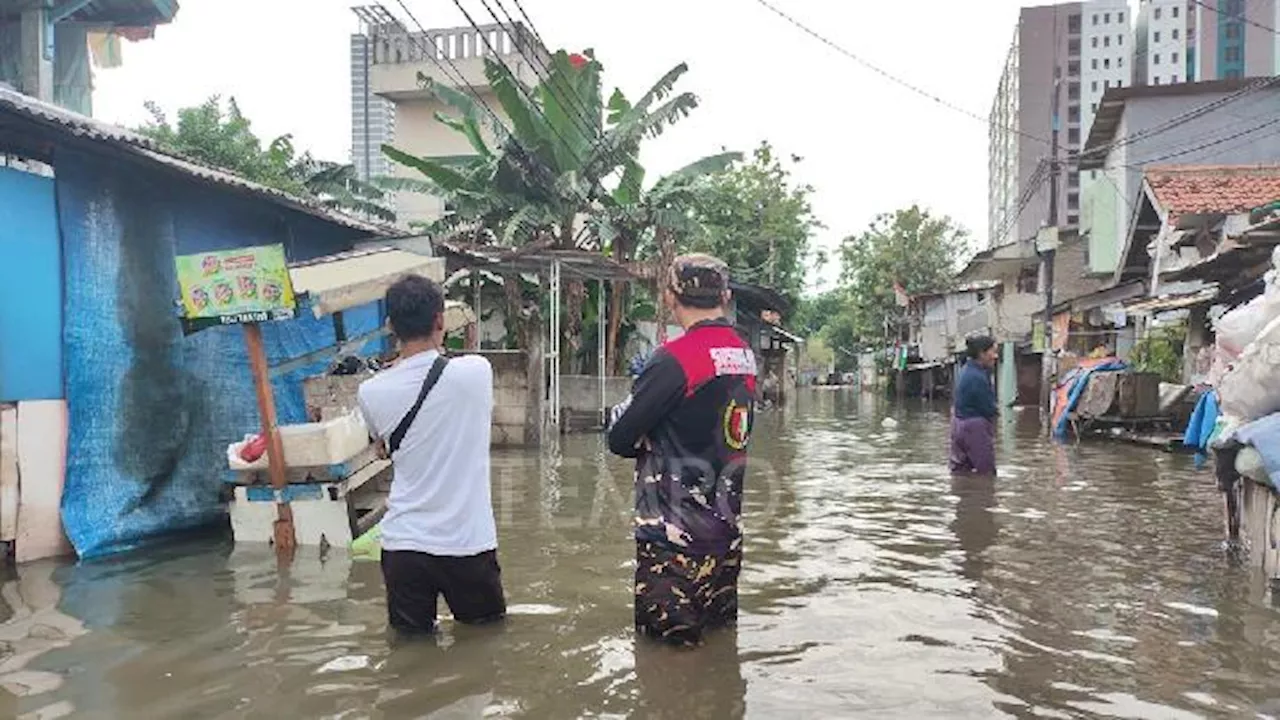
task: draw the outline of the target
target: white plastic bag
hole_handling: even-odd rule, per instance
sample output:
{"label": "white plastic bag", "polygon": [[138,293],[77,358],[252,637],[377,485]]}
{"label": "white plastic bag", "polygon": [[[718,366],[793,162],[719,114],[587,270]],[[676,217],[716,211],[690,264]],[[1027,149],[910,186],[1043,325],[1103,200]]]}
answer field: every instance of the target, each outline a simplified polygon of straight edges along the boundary
{"label": "white plastic bag", "polygon": [[1280,411],[1280,332],[1280,316],[1263,328],[1257,339],[1248,345],[1222,379],[1219,386],[1220,405],[1223,413],[1247,422]]}

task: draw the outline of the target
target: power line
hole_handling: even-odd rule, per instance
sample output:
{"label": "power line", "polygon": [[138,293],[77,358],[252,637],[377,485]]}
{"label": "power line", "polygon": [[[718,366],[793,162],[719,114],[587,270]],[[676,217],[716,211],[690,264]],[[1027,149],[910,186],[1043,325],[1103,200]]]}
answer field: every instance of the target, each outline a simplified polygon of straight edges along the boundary
{"label": "power line", "polygon": [[[409,42],[416,44],[423,52],[441,71],[449,81],[467,89],[478,104],[489,114],[495,125],[495,129],[505,133],[507,139],[515,150],[518,161],[523,161],[526,170],[532,175],[537,175],[540,171],[545,180],[554,183],[554,177],[548,178],[548,171],[519,141],[479,92],[467,79],[450,57],[447,51],[439,53],[448,64],[455,74],[451,76],[448,70],[436,55],[440,49],[432,42],[429,47],[415,34],[405,31]],[[428,35],[427,30],[408,7],[404,0],[396,0],[397,4],[418,28],[422,36]],[[386,7],[378,3],[377,7],[386,13]]]}
{"label": "power line", "polygon": [[1086,153],[1078,153],[1074,161],[1078,162],[1081,157],[1104,157],[1114,150],[1149,138],[1185,124],[1252,94],[1280,83],[1280,78],[1270,77],[1257,80],[1231,94],[1192,109],[1162,122],[1156,125],[1117,139],[1106,145],[1093,149]]}
{"label": "power line", "polygon": [[[590,137],[592,156],[601,157],[617,162],[617,152],[601,149],[604,141],[603,128],[603,118],[597,117],[593,122],[591,110],[572,87],[566,85],[560,88],[558,94],[552,71],[536,51],[526,54],[524,48],[524,43],[517,43],[516,48],[517,54],[529,62],[533,72],[544,86],[548,94],[564,106],[568,120]],[[520,6],[520,11],[539,46],[547,47],[528,14]],[[500,0],[493,1],[502,10],[509,28],[519,27],[513,17]],[[487,0],[481,0],[482,4],[499,25],[504,25]],[[593,197],[596,190],[600,189],[598,178],[588,194]],[[539,67],[543,72],[539,73]],[[580,164],[582,159],[578,158]]]}
{"label": "power line", "polygon": [[[524,43],[519,43],[515,46],[518,54],[529,62],[533,71],[546,85],[548,93],[570,109],[582,122],[581,126],[589,131],[596,131],[600,118],[593,122],[590,109],[586,107],[585,103],[572,88],[562,88],[562,94],[556,94],[555,83],[551,82],[553,74],[538,52],[534,51],[527,55],[524,51]],[[547,47],[528,14],[517,3],[526,25],[541,48]],[[507,21],[507,27],[514,29],[520,26],[516,22],[501,0],[494,0],[494,4],[500,8]],[[480,0],[485,8],[499,25],[503,24],[487,0]],[[598,149],[600,137],[593,137],[593,149]]]}
{"label": "power line", "polygon": [[997,233],[997,238],[1002,238],[1015,228],[1021,217],[1040,189],[1048,181],[1050,163],[1042,159],[1038,163],[1031,176],[1027,181],[1018,201],[1014,214],[1005,216]]}
{"label": "power line", "polygon": [[1216,13],[1221,16],[1230,19],[1237,19],[1244,23],[1274,34],[1280,35],[1280,33],[1274,28],[1268,27],[1248,18],[1244,12],[1234,13],[1223,10],[1218,7],[1212,6],[1200,0],[1191,0],[1198,6]]}
{"label": "power line", "polygon": [[1111,170],[1123,168],[1137,170],[1143,170],[1157,163],[1203,150],[1223,144],[1239,138],[1249,136],[1258,131],[1275,125],[1280,124],[1280,116],[1244,130],[1190,147],[1185,147],[1157,157],[1144,159],[1136,163],[1121,163],[1103,166],[1102,170]]}
{"label": "power line", "polygon": [[[942,106],[970,117],[991,126],[992,122],[990,117],[979,114],[955,104],[904,79],[899,77],[840,45],[791,16],[767,0],[755,0],[761,5],[812,37],[867,69],[898,85],[907,89]],[[1049,145],[1050,141],[1015,128],[999,126],[1004,130]]]}

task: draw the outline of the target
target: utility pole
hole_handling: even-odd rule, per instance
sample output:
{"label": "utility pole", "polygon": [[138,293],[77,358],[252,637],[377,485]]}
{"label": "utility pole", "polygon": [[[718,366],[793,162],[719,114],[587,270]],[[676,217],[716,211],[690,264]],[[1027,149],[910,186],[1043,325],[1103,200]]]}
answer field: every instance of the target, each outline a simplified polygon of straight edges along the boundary
{"label": "utility pole", "polygon": [[1045,303],[1044,316],[1044,346],[1042,356],[1042,373],[1041,404],[1048,420],[1047,425],[1052,433],[1052,419],[1049,414],[1051,403],[1055,360],[1053,348],[1054,267],[1057,243],[1059,181],[1060,100],[1061,80],[1061,65],[1055,64],[1052,87],[1051,114],[1052,128],[1048,176],[1049,196],[1047,224],[1053,241],[1037,248],[1042,260]]}

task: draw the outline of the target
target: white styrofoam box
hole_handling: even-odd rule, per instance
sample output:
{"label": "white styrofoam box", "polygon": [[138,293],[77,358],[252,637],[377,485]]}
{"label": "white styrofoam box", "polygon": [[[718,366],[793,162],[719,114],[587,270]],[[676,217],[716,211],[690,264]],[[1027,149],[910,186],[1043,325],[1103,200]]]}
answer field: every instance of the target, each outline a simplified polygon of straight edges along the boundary
{"label": "white styrofoam box", "polygon": [[365,425],[357,414],[351,413],[323,422],[281,426],[280,430],[286,464],[291,467],[308,467],[333,465],[343,463],[367,448],[369,444],[369,436]]}
{"label": "white styrofoam box", "polygon": [[[329,490],[330,484],[314,484],[290,486],[282,496],[289,501],[293,518],[297,543],[301,546],[320,546],[323,540],[333,547],[348,548],[352,539],[348,501],[344,496],[333,500]],[[278,516],[274,490],[268,487],[237,487],[230,511],[234,537],[237,543],[270,543],[274,535],[274,524]]]}
{"label": "white styrofoam box", "polygon": [[[344,463],[366,450],[371,442],[364,422],[357,413],[350,413],[322,422],[279,426],[286,466],[293,468],[314,467],[325,467]],[[239,459],[239,448],[251,438],[247,437],[245,441],[231,444],[227,450],[228,467],[236,471],[262,470],[267,468],[268,460],[265,454],[253,463],[245,463]]]}

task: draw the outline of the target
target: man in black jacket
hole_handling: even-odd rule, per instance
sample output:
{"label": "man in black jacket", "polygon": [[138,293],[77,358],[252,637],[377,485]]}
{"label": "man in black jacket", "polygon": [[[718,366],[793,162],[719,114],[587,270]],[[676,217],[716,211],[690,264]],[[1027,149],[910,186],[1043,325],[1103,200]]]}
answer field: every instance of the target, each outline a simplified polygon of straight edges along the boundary
{"label": "man in black jacket", "polygon": [[608,437],[611,452],[636,460],[636,531],[637,550],[635,623],[638,631],[678,644],[699,644],[704,630],[737,622],[737,582],[742,558],[742,539],[739,524],[746,455],[753,419],[757,376],[755,357],[724,314],[729,298],[727,267],[720,261],[704,254],[677,257],[668,276],[663,298],[685,331],[681,337],[658,348],[638,378],[629,397],[612,411]]}

